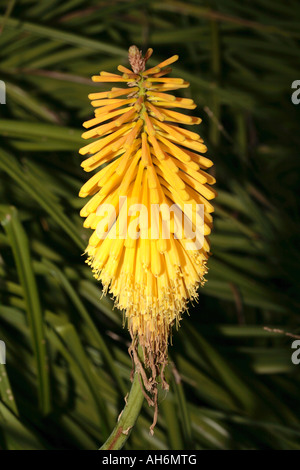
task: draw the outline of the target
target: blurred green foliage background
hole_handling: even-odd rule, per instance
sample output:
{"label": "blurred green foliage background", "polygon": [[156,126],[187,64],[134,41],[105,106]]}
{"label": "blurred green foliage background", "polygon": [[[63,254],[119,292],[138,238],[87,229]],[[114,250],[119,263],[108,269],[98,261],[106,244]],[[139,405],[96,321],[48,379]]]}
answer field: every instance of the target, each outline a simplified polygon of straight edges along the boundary
{"label": "blurred green foliage background", "polygon": [[[96,449],[108,436],[124,403],[124,397],[130,386],[131,362],[127,352],[129,337],[127,330],[122,328],[122,314],[112,308],[110,298],[101,298],[101,287],[93,278],[82,256],[89,233],[83,227],[78,213],[84,202],[76,196],[86,176],[80,167],[81,123],[93,114],[87,95],[96,89],[89,77],[101,70],[115,71],[118,64],[127,64],[127,48],[134,43],[141,48],[154,47],[151,65],[178,52],[180,59],[173,69],[173,75],[189,80],[192,86],[181,96],[192,96],[198,105],[197,114],[203,118],[199,131],[209,149],[208,156],[214,160],[218,191],[208,281],[200,293],[199,303],[191,307],[178,332],[174,331],[168,371],[170,393],[160,395],[160,414],[154,437],[148,435],[153,412],[146,403],[125,449],[300,449],[299,367],[291,362],[293,335],[299,335],[300,278],[299,269],[299,183],[300,107],[291,103],[291,83],[299,77],[300,54],[299,39],[300,6],[298,1],[275,2],[270,0],[237,1],[147,0],[142,1],[74,0],[0,0],[0,79],[6,83],[7,105],[0,105],[0,221],[0,337],[7,345],[7,365],[0,365],[0,449]],[[281,332],[267,331],[264,326]]]}

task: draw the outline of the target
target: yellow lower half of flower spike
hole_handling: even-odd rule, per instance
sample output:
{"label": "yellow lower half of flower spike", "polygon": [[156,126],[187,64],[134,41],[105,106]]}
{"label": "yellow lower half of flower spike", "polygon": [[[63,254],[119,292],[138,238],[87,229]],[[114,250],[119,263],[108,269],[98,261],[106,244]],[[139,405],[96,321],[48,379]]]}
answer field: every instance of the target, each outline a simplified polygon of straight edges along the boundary
{"label": "yellow lower half of flower spike", "polygon": [[[167,360],[167,347],[171,326],[180,320],[189,300],[196,299],[198,286],[203,285],[210,248],[206,237],[211,232],[213,207],[209,201],[217,194],[211,187],[216,180],[205,171],[212,166],[212,161],[202,155],[207,149],[199,135],[188,129],[190,125],[199,124],[202,119],[180,112],[180,108],[191,110],[197,107],[192,99],[175,97],[170,91],[189,87],[188,83],[182,79],[165,77],[171,70],[170,66],[179,56],[174,56],[147,70],[145,65],[152,52],[149,48],[144,58],[135,45],[129,49],[129,60],[132,70],[119,65],[120,74],[103,72],[93,77],[93,81],[101,83],[117,82],[118,86],[111,89],[90,94],[91,103],[95,108],[95,117],[83,124],[87,130],[81,137],[92,140],[79,151],[88,158],[81,163],[85,171],[95,173],[84,185],[79,193],[81,197],[92,196],[81,211],[81,216],[86,218],[83,226],[93,229],[86,252],[95,277],[101,281],[105,292],[112,294],[119,309],[123,310],[134,342],[140,344],[144,350],[146,366],[155,367],[164,366]],[[187,216],[193,219],[193,213],[198,204],[204,206],[203,243],[199,249],[188,249],[188,238],[177,238],[176,216],[169,222],[170,238],[163,238],[164,214],[160,212],[156,238],[150,238],[151,227],[150,206],[155,204],[171,207],[174,203],[181,208],[187,203],[191,209]],[[132,204],[143,204],[149,211],[145,227],[138,224],[142,236],[136,239],[107,236],[114,229],[119,236],[125,222],[129,225],[136,218],[127,211]],[[105,216],[96,211],[102,204],[110,204],[115,210],[116,218],[106,216],[106,227],[100,228]],[[127,204],[120,204],[120,197],[127,197]]]}

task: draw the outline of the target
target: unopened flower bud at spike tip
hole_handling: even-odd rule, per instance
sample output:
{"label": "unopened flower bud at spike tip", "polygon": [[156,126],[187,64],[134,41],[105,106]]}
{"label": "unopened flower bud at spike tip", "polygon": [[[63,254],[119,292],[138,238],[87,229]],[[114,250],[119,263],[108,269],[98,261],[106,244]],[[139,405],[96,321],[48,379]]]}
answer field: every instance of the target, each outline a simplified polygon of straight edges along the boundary
{"label": "unopened flower bud at spike tip", "polygon": [[145,64],[146,62],[142,55],[142,51],[139,50],[137,46],[133,45],[129,47],[128,55],[128,59],[134,73],[138,74],[144,71],[145,69]]}

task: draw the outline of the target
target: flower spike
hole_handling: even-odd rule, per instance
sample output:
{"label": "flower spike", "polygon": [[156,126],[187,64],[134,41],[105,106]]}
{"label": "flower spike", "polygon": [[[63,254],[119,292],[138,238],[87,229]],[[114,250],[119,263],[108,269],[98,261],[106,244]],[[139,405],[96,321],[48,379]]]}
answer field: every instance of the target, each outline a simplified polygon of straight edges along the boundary
{"label": "flower spike", "polygon": [[[118,67],[120,74],[103,72],[93,77],[94,82],[113,83],[112,89],[89,94],[96,116],[83,124],[86,130],[81,137],[90,141],[79,152],[87,158],[82,164],[85,171],[98,171],[82,186],[80,197],[92,196],[80,212],[85,219],[84,226],[93,230],[86,251],[94,276],[102,282],[104,292],[112,295],[118,308],[124,311],[132,342],[130,353],[142,378],[144,388],[149,400],[157,409],[157,381],[160,376],[163,388],[169,388],[164,378],[164,371],[168,358],[168,342],[173,323],[178,325],[189,301],[198,298],[198,286],[203,286],[210,249],[207,237],[211,233],[213,205],[209,202],[217,195],[212,186],[216,180],[206,172],[213,164],[211,160],[203,155],[207,150],[200,136],[188,128],[192,125],[201,123],[200,118],[181,112],[181,110],[193,110],[196,106],[193,100],[172,95],[170,91],[188,87],[188,83],[180,78],[172,78],[165,76],[172,70],[168,67],[179,58],[175,55],[146,70],[146,63],[153,51],[149,48],[144,58],[137,46],[130,46],[129,51],[129,61],[132,70],[122,66]],[[143,352],[144,367],[137,352],[138,344]]]}

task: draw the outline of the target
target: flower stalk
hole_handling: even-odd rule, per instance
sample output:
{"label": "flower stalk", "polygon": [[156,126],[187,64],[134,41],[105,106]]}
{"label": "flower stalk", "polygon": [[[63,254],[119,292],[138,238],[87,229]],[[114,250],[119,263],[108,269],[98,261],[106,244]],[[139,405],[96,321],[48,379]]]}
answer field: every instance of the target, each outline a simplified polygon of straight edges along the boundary
{"label": "flower stalk", "polygon": [[140,413],[144,399],[140,382],[140,377],[138,372],[135,372],[133,381],[131,389],[127,400],[124,408],[120,415],[117,423],[114,429],[109,437],[99,450],[119,450],[122,448],[129,437],[132,429]]}

